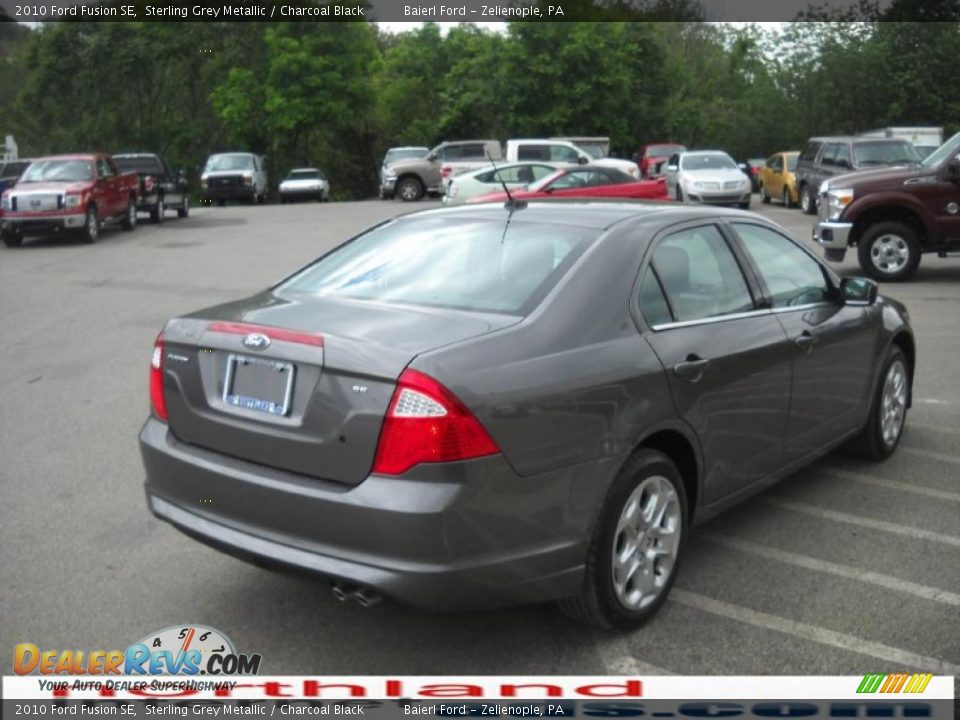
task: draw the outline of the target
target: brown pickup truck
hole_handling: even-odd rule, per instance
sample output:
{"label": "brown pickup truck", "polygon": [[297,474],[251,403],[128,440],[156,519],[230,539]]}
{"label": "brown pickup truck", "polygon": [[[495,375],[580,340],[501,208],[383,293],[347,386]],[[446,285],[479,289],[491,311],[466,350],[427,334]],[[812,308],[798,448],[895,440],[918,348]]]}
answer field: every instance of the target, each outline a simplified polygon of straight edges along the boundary
{"label": "brown pickup truck", "polygon": [[824,246],[826,259],[841,263],[849,247],[855,247],[863,272],[880,281],[897,281],[907,279],[918,267],[922,253],[936,253],[944,258],[947,253],[960,251],[960,132],[919,164],[862,171],[830,178],[819,189],[819,217],[813,232],[814,240]]}
{"label": "brown pickup truck", "polygon": [[0,234],[8,248],[21,245],[25,236],[75,233],[85,242],[91,243],[97,240],[101,226],[115,222],[120,223],[125,230],[132,230],[136,227],[139,180],[137,173],[121,173],[110,156],[101,154],[74,154],[35,159],[12,188],[5,190],[0,198]]}

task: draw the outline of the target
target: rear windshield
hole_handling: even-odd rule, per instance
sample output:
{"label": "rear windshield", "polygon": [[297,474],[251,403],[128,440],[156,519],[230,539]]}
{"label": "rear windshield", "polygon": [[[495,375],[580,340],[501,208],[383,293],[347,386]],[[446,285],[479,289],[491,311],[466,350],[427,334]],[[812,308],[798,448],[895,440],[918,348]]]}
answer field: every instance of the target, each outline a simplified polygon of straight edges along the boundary
{"label": "rear windshield", "polygon": [[798,155],[787,155],[786,158],[786,162],[787,170],[791,172],[795,171],[796,169],[799,157]]}
{"label": "rear windshield", "polygon": [[390,222],[378,227],[340,247],[280,285],[276,292],[511,314],[525,314],[547,294],[598,232],[588,228],[522,222],[514,218],[507,228],[503,220],[427,217]]}
{"label": "rear windshield", "polygon": [[19,177],[30,164],[30,161],[14,161],[0,166],[0,177],[6,178],[13,177]]}
{"label": "rear windshield", "polygon": [[314,179],[321,180],[321,175],[319,171],[315,170],[302,170],[298,171],[293,171],[288,174],[287,179],[293,180]]}
{"label": "rear windshield", "polygon": [[205,170],[215,172],[219,171],[242,170],[254,169],[253,156],[244,154],[237,154],[233,155],[216,155],[209,158]]}
{"label": "rear windshield", "polygon": [[122,157],[114,156],[114,161],[116,165],[121,172],[127,172],[134,171],[138,173],[144,173],[161,174],[164,172],[162,166],[157,158],[147,156],[141,157]]}
{"label": "rear windshield", "polygon": [[21,183],[59,182],[73,182],[95,180],[94,163],[88,160],[40,160],[33,163],[23,175],[20,180]]}
{"label": "rear windshield", "polygon": [[863,142],[853,143],[855,163],[858,167],[874,165],[884,165],[905,164],[919,162],[920,159],[914,147],[911,143],[905,141],[901,142]]}

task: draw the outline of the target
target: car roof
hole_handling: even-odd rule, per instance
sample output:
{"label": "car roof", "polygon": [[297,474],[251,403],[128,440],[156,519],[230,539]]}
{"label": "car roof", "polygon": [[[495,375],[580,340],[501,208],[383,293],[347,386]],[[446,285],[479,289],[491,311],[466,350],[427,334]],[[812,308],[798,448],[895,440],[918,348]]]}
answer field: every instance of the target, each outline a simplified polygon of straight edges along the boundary
{"label": "car roof", "polygon": [[818,136],[809,138],[808,142],[818,141],[819,142],[898,142],[896,143],[909,142],[902,138],[873,137],[855,136]]}
{"label": "car roof", "polygon": [[731,157],[729,153],[725,151],[721,150],[688,150],[678,154],[683,155],[721,155]]}
{"label": "car roof", "polygon": [[290,169],[289,173],[300,172],[320,172],[319,168],[311,167],[303,167],[299,168]]}
{"label": "car roof", "polygon": [[112,155],[115,158],[137,158],[144,157],[157,158],[160,156],[156,153],[142,152],[138,152],[134,153],[120,153]]}
{"label": "car roof", "polygon": [[398,220],[433,216],[483,220],[510,219],[514,221],[521,219],[526,222],[569,225],[603,230],[623,222],[646,224],[668,225],[700,218],[724,218],[732,220],[749,220],[770,224],[767,220],[753,213],[735,209],[681,204],[670,201],[633,201],[581,199],[544,199],[528,201],[522,208],[512,210],[502,201],[461,205],[418,211],[397,217]]}
{"label": "car roof", "polygon": [[39,158],[35,158],[34,161],[43,160],[93,160],[106,157],[105,153],[86,153],[82,154],[65,154],[44,156]]}

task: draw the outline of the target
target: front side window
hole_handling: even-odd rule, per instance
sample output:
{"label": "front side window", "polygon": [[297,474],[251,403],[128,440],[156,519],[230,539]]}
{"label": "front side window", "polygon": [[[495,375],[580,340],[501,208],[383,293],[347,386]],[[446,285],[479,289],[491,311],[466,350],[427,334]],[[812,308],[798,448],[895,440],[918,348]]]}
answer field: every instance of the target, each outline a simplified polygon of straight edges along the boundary
{"label": "front side window", "polygon": [[580,156],[574,149],[563,146],[556,145],[550,147],[550,156],[548,159],[554,162],[574,163],[578,162]]}
{"label": "front side window", "polygon": [[790,239],[770,229],[757,225],[742,223],[733,223],[734,227],[748,253],[757,267],[771,297],[774,308],[794,307],[824,302],[830,300],[830,287],[821,266]]}
{"label": "front side window", "polygon": [[818,141],[812,141],[807,144],[800,157],[803,160],[811,162],[815,161],[817,155],[822,145],[822,143]]}
{"label": "front side window", "polygon": [[680,231],[667,237],[659,243],[653,255],[652,264],[661,282],[676,321],[693,321],[753,310],[753,300],[738,263],[717,227],[709,225]]}

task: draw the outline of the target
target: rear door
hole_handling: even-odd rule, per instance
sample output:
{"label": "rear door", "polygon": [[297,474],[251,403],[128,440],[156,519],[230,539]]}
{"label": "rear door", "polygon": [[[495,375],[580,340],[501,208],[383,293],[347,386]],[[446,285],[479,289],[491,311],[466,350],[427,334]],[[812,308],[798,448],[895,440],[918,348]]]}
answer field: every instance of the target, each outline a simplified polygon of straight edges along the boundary
{"label": "rear door", "polygon": [[786,432],[785,453],[788,463],[816,451],[858,426],[869,394],[877,327],[869,316],[871,308],[846,305],[840,302],[820,262],[789,238],[764,225],[739,221],[731,224],[762,282],[764,297],[789,338],[793,377],[792,399]]}
{"label": "rear door", "polygon": [[728,241],[716,223],[690,225],[670,232],[658,240],[639,292],[641,311],[653,331],[646,334],[666,371],[677,412],[696,433],[701,443],[705,474],[704,501],[709,505],[775,472],[783,464],[782,447],[790,400],[790,351],[784,330],[771,311],[757,308],[759,290],[742,270]]}

